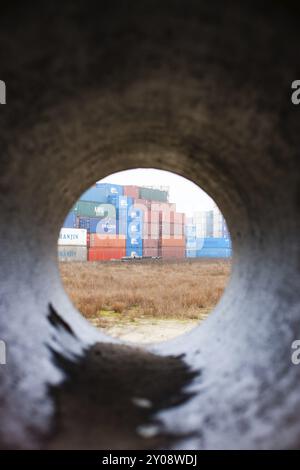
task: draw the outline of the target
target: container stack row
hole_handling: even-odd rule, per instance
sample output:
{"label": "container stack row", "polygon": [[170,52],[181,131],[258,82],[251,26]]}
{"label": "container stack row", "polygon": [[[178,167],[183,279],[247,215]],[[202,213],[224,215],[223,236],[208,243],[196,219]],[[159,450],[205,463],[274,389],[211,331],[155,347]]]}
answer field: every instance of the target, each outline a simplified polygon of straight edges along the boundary
{"label": "container stack row", "polygon": [[[73,233],[77,230],[86,231],[86,259],[90,261],[117,259],[125,257],[148,257],[185,258],[185,214],[176,211],[176,205],[169,203],[167,189],[148,188],[135,186],[124,186],[106,183],[98,183],[84,193],[74,206],[64,222],[62,234],[69,230]],[[68,259],[82,261],[84,257],[81,249],[76,250],[81,253],[76,258],[74,242],[71,249],[67,238],[59,244],[59,259],[63,261]],[[65,248],[61,248],[63,242]],[[68,257],[68,253],[73,256]]]}

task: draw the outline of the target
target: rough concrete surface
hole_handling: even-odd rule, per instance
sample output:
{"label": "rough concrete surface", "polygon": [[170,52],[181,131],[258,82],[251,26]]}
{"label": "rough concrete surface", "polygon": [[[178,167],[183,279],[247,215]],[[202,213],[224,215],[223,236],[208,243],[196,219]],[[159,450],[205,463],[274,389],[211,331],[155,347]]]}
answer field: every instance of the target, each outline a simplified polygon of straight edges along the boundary
{"label": "rough concrete surface", "polygon": [[[232,278],[220,304],[206,322],[185,336],[157,347],[148,353],[127,349],[126,362],[131,372],[135,362],[143,381],[145,355],[163,370],[169,355],[180,356],[183,370],[193,371],[186,380],[173,381],[174,397],[185,390],[193,395],[172,407],[161,399],[169,390],[162,375],[158,381],[162,388],[154,418],[159,420],[161,438],[144,446],[162,447],[173,428],[182,438],[167,442],[169,447],[206,449],[227,448],[291,448],[300,447],[300,366],[291,365],[291,341],[300,338],[299,160],[300,108],[291,104],[291,82],[300,77],[297,47],[300,37],[295,2],[215,1],[196,0],[66,1],[7,2],[0,10],[0,79],[6,82],[7,104],[0,106],[0,183],[1,205],[0,338],[7,343],[7,366],[0,366],[0,440],[2,448],[79,447],[142,447],[140,436],[134,431],[138,418],[132,413],[132,427],[119,426],[116,440],[101,417],[108,416],[117,428],[116,393],[107,401],[108,391],[118,379],[129,395],[134,393],[134,374],[122,375],[123,348],[95,330],[76,312],[61,286],[56,259],[56,241],[62,221],[75,200],[92,182],[113,172],[134,167],[153,167],[173,171],[195,181],[214,198],[228,221],[233,240],[234,257]],[[73,409],[79,408],[84,397],[88,413],[75,415],[73,441],[68,431],[70,411],[62,405],[72,402]],[[103,362],[93,360],[94,351],[102,349],[113,356],[110,373],[103,373]],[[86,401],[88,390],[101,390],[101,379],[105,391]],[[88,433],[86,420],[93,415]]]}

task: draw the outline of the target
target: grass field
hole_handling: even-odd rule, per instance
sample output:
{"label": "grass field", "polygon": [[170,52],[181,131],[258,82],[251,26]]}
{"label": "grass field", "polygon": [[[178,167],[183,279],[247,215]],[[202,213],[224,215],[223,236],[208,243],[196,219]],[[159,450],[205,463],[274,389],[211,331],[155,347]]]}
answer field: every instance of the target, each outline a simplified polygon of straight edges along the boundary
{"label": "grass field", "polygon": [[[200,259],[196,260],[185,260],[178,262],[168,262],[160,260],[145,262],[67,263],[60,263],[61,276],[66,290],[73,303],[82,314],[98,327],[108,328],[130,322],[145,322],[151,320],[153,326],[159,321],[164,320],[167,326],[172,319],[182,323],[190,321],[191,325],[205,318],[219,300],[227,283],[231,268],[231,263],[227,260],[211,260]],[[115,336],[121,336],[117,329]]]}

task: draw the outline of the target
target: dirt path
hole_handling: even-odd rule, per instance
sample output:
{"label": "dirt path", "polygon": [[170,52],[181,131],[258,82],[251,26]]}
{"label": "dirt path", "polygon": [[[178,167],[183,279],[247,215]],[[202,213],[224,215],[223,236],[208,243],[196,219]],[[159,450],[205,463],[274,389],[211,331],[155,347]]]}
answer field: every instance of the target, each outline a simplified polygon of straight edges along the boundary
{"label": "dirt path", "polygon": [[[138,319],[134,321],[124,322],[110,322],[103,328],[107,334],[113,337],[139,345],[142,344],[148,344],[166,341],[189,331],[193,328],[197,326],[199,322],[195,320],[161,319],[152,318],[148,319]],[[95,318],[90,321],[97,327],[102,327],[99,323],[99,319]]]}

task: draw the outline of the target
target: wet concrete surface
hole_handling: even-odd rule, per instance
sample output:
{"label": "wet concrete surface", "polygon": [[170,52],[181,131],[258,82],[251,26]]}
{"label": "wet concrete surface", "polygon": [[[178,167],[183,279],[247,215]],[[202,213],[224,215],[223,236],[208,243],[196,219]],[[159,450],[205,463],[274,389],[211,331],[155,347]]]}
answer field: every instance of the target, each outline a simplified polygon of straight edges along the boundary
{"label": "wet concrete surface", "polygon": [[115,344],[97,344],[87,351],[84,358],[74,362],[63,358],[55,353],[55,361],[66,373],[67,379],[62,387],[52,388],[51,392],[56,404],[56,413],[50,438],[42,446],[47,449],[144,449],[167,448],[175,443],[179,437],[185,437],[174,430],[174,434],[165,431],[156,417],[156,413],[182,404],[191,396],[183,391],[197,373],[191,371],[180,357],[161,357],[141,349]]}

